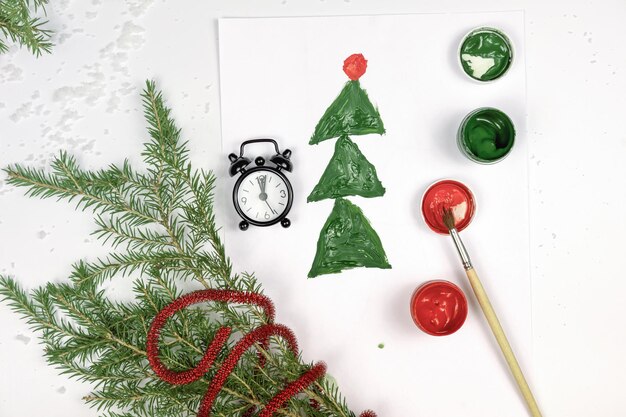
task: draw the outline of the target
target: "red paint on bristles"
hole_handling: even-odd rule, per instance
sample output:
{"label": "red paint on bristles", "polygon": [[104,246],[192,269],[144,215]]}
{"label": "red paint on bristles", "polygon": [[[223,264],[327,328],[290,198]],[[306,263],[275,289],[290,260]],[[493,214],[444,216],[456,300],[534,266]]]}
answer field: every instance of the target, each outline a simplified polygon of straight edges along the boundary
{"label": "red paint on bristles", "polygon": [[[159,338],[162,330],[168,319],[178,311],[197,303],[212,301],[256,305],[262,308],[268,323],[253,330],[242,337],[227,356],[211,381],[200,406],[197,417],[210,417],[213,404],[226,381],[245,352],[258,342],[263,349],[268,349],[270,336],[279,336],[285,340],[290,350],[296,355],[298,350],[297,341],[292,331],[286,326],[274,323],[275,311],[272,301],[266,296],[255,293],[210,289],[190,293],[175,300],[160,311],[154,319],[148,332],[146,349],[150,365],[159,378],[171,384],[177,385],[188,384],[198,380],[210,370],[220,352],[231,335],[231,328],[227,326],[220,327],[199,363],[192,369],[179,372],[168,369],[159,359]],[[322,378],[326,372],[326,365],[319,361],[298,378],[286,386],[263,407],[257,417],[271,417],[289,400],[317,380]],[[257,408],[250,406],[241,417],[252,417]],[[359,417],[377,417],[370,409],[362,413]],[[259,351],[259,364],[265,366],[266,359]],[[311,406],[319,409],[319,403],[312,399]]]}

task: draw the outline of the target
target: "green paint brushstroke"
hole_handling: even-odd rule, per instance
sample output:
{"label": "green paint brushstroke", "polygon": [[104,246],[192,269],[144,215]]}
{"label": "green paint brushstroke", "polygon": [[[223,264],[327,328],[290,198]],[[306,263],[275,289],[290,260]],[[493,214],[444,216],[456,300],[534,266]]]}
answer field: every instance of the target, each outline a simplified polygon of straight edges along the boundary
{"label": "green paint brushstroke", "polygon": [[339,95],[326,111],[318,123],[310,140],[309,144],[317,144],[325,140],[337,137],[350,135],[381,134],[385,133],[384,126],[377,108],[372,104],[367,95],[366,91],[361,88],[358,80],[353,81],[348,81]]}
{"label": "green paint brushstroke", "polygon": [[307,202],[318,201],[329,198],[335,198],[349,196],[376,197],[385,195],[385,189],[378,178],[375,168],[363,155],[355,143],[346,136],[342,136],[336,141],[334,154],[318,183],[308,197]]}
{"label": "green paint brushstroke", "polygon": [[343,270],[358,267],[371,267],[385,269],[391,269],[380,239],[359,207],[342,198],[337,198],[335,202],[333,209],[321,231],[317,245],[317,251],[308,277],[312,278],[320,275],[337,273]]}

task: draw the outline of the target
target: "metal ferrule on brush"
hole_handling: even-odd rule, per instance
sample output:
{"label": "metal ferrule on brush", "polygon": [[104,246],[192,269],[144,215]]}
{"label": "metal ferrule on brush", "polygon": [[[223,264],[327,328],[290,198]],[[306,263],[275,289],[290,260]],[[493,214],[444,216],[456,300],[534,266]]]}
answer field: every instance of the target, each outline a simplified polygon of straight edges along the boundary
{"label": "metal ferrule on brush", "polygon": [[464,269],[468,270],[473,268],[469,255],[464,245],[456,228],[454,228],[449,230],[450,235],[452,238],[456,247],[462,262]]}

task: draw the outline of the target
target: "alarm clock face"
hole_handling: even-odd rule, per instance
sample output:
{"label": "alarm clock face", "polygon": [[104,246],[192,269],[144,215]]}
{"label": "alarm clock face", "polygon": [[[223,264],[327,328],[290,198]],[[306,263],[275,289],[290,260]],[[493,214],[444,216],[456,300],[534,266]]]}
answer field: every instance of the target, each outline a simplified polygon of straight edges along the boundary
{"label": "alarm clock face", "polygon": [[281,220],[288,212],[291,206],[293,197],[291,185],[285,176],[280,172],[275,170],[260,167],[244,172],[235,186],[233,196],[235,207],[238,212],[241,216],[252,224],[259,225],[269,225],[274,224]]}

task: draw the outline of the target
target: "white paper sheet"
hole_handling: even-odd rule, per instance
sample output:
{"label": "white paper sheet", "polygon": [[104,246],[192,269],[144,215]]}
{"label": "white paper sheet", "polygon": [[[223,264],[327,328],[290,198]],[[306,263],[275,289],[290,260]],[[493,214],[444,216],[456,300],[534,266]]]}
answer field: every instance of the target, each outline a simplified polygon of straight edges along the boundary
{"label": "white paper sheet", "polygon": [[[531,355],[531,327],[525,105],[524,12],[489,13],[307,18],[220,19],[220,56],[224,166],[220,174],[223,219],[227,249],[237,269],[254,271],[277,306],[278,320],[294,328],[306,360],[325,360],[354,412],[372,407],[381,416],[474,416],[479,417],[527,416],[525,407],[471,291],[449,238],[432,233],[423,223],[419,209],[421,195],[434,180],[453,177],[472,187],[479,208],[472,224],[463,234],[477,269],[524,368],[529,372]],[[378,107],[388,133],[384,136],[372,135],[351,137],[374,166],[388,192],[381,198],[350,197],[364,212],[380,235],[393,270],[357,269],[307,280],[319,233],[332,208],[333,200],[306,204],[306,198],[319,179],[334,150],[335,139],[313,146],[307,145],[315,125],[348,80],[342,70],[343,60],[353,53],[363,53],[369,62],[361,84]],[[289,175],[295,191],[290,227],[251,228],[243,233],[236,228],[239,220],[229,198],[236,178],[228,178],[226,154],[237,151],[241,141],[255,137],[272,137],[293,151],[294,172]],[[474,164],[459,153],[455,140],[458,125],[467,112],[482,106],[498,107],[507,113],[517,126],[515,150],[503,162],[489,166]],[[407,308],[413,288],[430,279],[447,279],[461,286],[471,303],[467,322],[455,335],[432,338],[415,328]],[[513,66],[503,79],[485,85],[464,76],[456,58],[459,42],[470,29],[485,25],[498,27],[510,36],[516,50]],[[272,148],[260,146],[250,149],[250,156],[271,156]]]}

